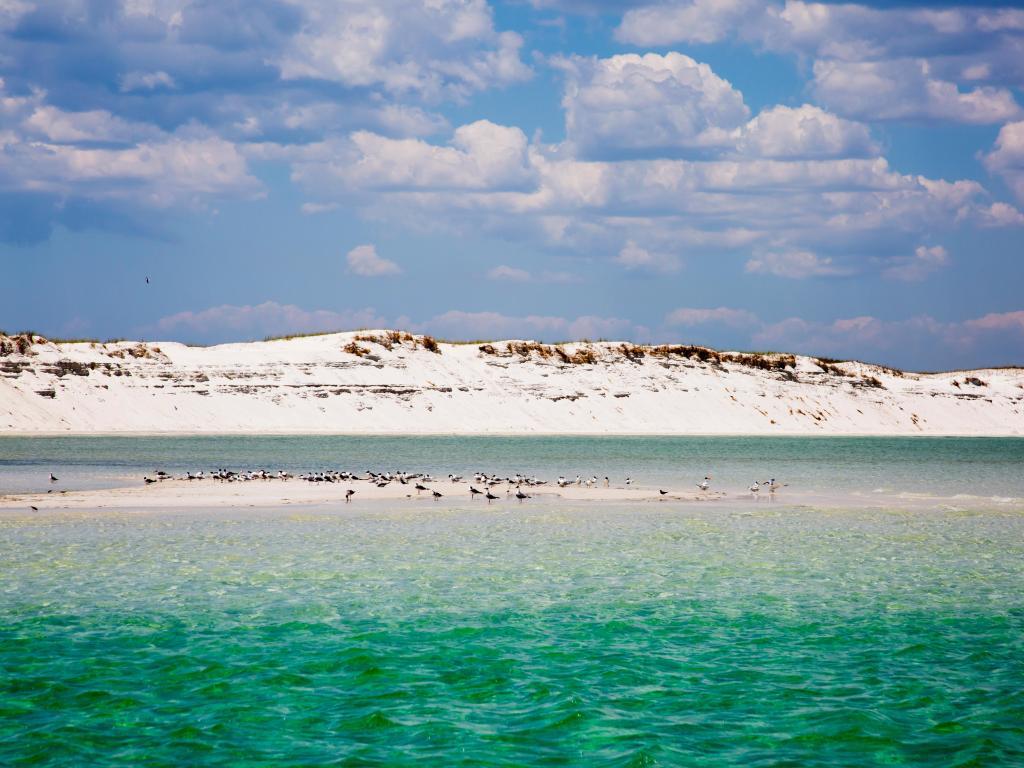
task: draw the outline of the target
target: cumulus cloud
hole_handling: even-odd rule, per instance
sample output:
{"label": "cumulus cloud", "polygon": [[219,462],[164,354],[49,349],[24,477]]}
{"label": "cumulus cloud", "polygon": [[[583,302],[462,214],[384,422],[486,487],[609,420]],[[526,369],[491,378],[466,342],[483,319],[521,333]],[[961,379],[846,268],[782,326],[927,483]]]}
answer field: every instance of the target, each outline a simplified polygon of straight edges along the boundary
{"label": "cumulus cloud", "polygon": [[737,143],[741,153],[767,158],[791,158],[795,159],[814,158],[864,157],[876,155],[880,149],[872,140],[868,126],[837,117],[816,106],[806,104],[796,108],[779,105],[762,111],[740,131]]}
{"label": "cumulus cloud", "polygon": [[669,253],[653,252],[641,247],[630,239],[622,248],[613,261],[617,264],[629,270],[648,271],[657,273],[668,274],[678,272],[682,267],[681,261],[676,255]]}
{"label": "cumulus cloud", "polygon": [[741,94],[708,66],[680,53],[670,52],[666,54],[623,54],[604,59],[575,57],[554,62],[565,72],[567,82],[563,102],[566,115],[566,133],[580,156],[592,157],[627,154],[676,154],[682,151],[729,144],[728,133],[743,124],[750,114]]}
{"label": "cumulus cloud", "polygon": [[159,88],[167,88],[172,89],[176,87],[175,81],[167,72],[161,70],[152,72],[136,71],[125,73],[120,80],[120,88],[122,92],[141,91],[153,90]]}
{"label": "cumulus cloud", "polygon": [[779,252],[765,252],[757,254],[746,262],[745,268],[748,273],[765,274],[794,279],[801,279],[812,277],[846,276],[852,273],[850,269],[834,265],[832,257],[821,257],[809,251],[796,250]]}
{"label": "cumulus cloud", "polygon": [[1010,91],[1004,88],[983,86],[963,91],[954,83],[932,77],[930,63],[922,58],[886,61],[849,62],[832,60],[815,62],[812,88],[817,98],[829,107],[845,114],[875,120],[912,119],[932,118],[947,121],[980,124],[1000,123],[1020,116],[1022,112]]}
{"label": "cumulus cloud", "polygon": [[324,79],[356,87],[378,86],[394,94],[415,93],[428,98],[463,98],[476,91],[525,80],[532,73],[519,57],[523,39],[515,32],[496,32],[490,6],[483,0],[411,3],[394,0],[349,0],[335,4],[304,0],[295,3],[303,10],[300,31],[289,38],[276,60],[284,79]]}
{"label": "cumulus cloud", "polygon": [[346,260],[349,272],[362,277],[376,277],[402,274],[399,265],[392,261],[379,256],[374,245],[370,244],[358,245],[347,253]]}
{"label": "cumulus cloud", "polygon": [[627,10],[615,35],[622,41],[639,45],[669,45],[676,42],[709,43],[732,38],[770,50],[815,59],[814,94],[833,110],[867,119],[931,119],[973,123],[994,123],[1022,114],[1011,90],[1024,78],[1024,30],[1019,23],[1023,12],[964,6],[944,9],[902,7],[880,8],[854,3],[830,4],[792,0],[764,3],[753,0],[684,0]]}
{"label": "cumulus cloud", "polygon": [[405,189],[478,190],[522,189],[534,176],[527,157],[528,142],[525,135],[519,128],[503,126],[482,120],[457,128],[448,146],[438,146],[419,139],[393,139],[365,131],[355,132],[349,141],[325,143],[307,148],[297,161],[296,180],[318,180],[326,185],[362,189],[401,190]]}
{"label": "cumulus cloud", "polygon": [[984,163],[989,171],[1002,176],[1019,201],[1024,202],[1024,121],[1006,124],[1001,128],[997,137],[994,150],[984,157]]}
{"label": "cumulus cloud", "polygon": [[920,282],[936,271],[944,268],[950,264],[950,258],[948,252],[943,246],[934,246],[930,247],[922,245],[916,248],[912,257],[898,259],[894,264],[883,271],[883,276],[889,279],[910,282]]}

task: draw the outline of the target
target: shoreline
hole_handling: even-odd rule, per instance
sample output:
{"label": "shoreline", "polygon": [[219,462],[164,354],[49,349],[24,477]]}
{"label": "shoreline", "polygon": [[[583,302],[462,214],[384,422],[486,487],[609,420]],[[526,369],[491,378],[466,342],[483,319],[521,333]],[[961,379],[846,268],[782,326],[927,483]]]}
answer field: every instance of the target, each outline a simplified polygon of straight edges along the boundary
{"label": "shoreline", "polygon": [[31,506],[38,506],[38,513],[62,511],[170,511],[266,509],[331,505],[340,511],[346,509],[345,493],[350,488],[356,491],[351,507],[359,508],[367,503],[409,503],[443,511],[477,505],[506,511],[538,504],[565,503],[638,505],[659,504],[749,506],[753,509],[810,507],[824,509],[886,508],[898,512],[924,508],[947,507],[970,509],[982,506],[1024,515],[1024,498],[968,494],[938,495],[906,491],[856,491],[839,493],[789,488],[773,493],[763,490],[757,495],[740,488],[703,491],[668,487],[662,496],[657,487],[600,487],[543,485],[523,489],[530,498],[520,502],[514,495],[515,488],[502,484],[491,489],[498,498],[491,503],[482,498],[472,498],[468,489],[473,482],[434,481],[427,488],[444,494],[436,501],[429,491],[416,493],[413,480],[407,486],[394,482],[383,488],[365,480],[313,483],[293,478],[287,481],[263,480],[230,483],[210,480],[172,479],[149,485],[96,489],[0,494],[0,512],[28,511]]}

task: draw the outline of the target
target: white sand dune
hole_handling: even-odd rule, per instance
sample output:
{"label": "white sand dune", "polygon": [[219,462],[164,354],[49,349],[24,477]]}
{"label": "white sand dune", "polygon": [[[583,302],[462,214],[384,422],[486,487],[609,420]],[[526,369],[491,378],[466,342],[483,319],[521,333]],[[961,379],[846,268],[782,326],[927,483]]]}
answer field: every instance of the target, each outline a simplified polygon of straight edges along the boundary
{"label": "white sand dune", "polygon": [[57,343],[0,336],[0,434],[111,433],[578,434],[1024,435],[1024,369],[1000,369],[912,375],[857,362],[831,364],[800,356],[739,356],[690,347],[656,348],[604,342],[549,346],[523,343],[439,344],[434,352],[424,346],[423,337],[368,331],[196,348],[173,342]]}

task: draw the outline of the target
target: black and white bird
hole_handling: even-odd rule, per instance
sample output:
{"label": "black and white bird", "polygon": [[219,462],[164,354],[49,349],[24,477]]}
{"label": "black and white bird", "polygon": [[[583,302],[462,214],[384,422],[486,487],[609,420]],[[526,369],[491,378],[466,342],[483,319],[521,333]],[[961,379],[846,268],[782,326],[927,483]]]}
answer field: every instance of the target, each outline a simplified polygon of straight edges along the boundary
{"label": "black and white bird", "polygon": [[659,494],[663,496],[667,494],[668,492],[664,490],[660,489],[659,490]]}
{"label": "black and white bird", "polygon": [[489,491],[486,492],[485,497],[487,499],[488,505],[491,501],[499,499],[498,495],[493,494]]}
{"label": "black and white bird", "polygon": [[517,489],[515,495],[517,499],[521,502],[532,497],[522,492],[521,489]]}
{"label": "black and white bird", "polygon": [[355,493],[355,490],[351,489],[347,489],[345,499],[346,503],[350,502],[351,498]]}
{"label": "black and white bird", "polygon": [[432,492],[433,498],[436,500],[442,498],[443,494],[435,490],[433,491]]}
{"label": "black and white bird", "polygon": [[52,484],[52,482],[57,482],[58,478],[51,472],[49,475],[49,480]]}
{"label": "black and white bird", "polygon": [[710,476],[705,476],[703,480],[697,486],[700,490],[705,491],[709,490],[710,484]]}
{"label": "black and white bird", "polygon": [[419,483],[418,482],[415,486],[418,495],[421,491],[423,491],[429,490],[427,487]]}
{"label": "black and white bird", "polygon": [[471,498],[475,498],[476,495],[481,495],[479,494],[483,493],[471,485],[469,488],[470,495],[471,493]]}

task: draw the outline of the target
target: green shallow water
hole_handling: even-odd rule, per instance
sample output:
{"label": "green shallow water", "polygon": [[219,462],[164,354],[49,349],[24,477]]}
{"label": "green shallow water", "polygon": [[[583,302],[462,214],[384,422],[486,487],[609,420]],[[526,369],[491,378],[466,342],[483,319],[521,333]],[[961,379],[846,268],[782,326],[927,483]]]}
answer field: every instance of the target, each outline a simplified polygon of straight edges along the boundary
{"label": "green shallow water", "polygon": [[5,514],[0,524],[0,765],[278,766],[529,765],[697,766],[1024,765],[1024,517],[1017,511],[906,511],[671,505],[631,509],[605,505],[411,510],[366,504],[343,509],[140,514]]}

